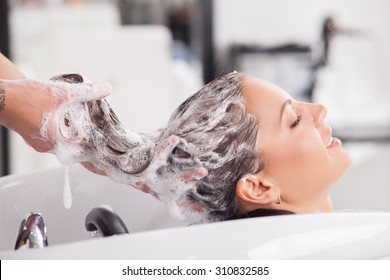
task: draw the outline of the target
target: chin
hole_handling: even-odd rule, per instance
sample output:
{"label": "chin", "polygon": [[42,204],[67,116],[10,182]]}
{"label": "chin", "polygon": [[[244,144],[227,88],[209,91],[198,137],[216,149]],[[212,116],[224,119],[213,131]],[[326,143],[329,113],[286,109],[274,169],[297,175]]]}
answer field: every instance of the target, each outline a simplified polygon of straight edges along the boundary
{"label": "chin", "polygon": [[345,168],[344,172],[350,167],[352,163],[352,159],[350,155],[345,151],[344,152]]}
{"label": "chin", "polygon": [[338,171],[339,169],[340,177],[341,177],[351,165],[352,161],[351,157],[345,150],[341,150],[341,153],[335,158],[334,163],[336,164]]}
{"label": "chin", "polygon": [[345,173],[349,168],[350,167],[352,162],[349,156],[346,160],[345,158],[344,161],[339,163],[343,163],[339,165],[338,166],[337,170],[335,170],[335,174],[334,179],[332,183],[332,184],[339,180]]}

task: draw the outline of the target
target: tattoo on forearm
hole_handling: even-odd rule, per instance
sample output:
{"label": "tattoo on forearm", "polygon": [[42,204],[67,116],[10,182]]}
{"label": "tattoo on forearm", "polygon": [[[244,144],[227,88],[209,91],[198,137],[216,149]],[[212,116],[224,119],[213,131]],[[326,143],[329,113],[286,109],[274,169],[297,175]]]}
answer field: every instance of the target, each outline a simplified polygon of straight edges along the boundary
{"label": "tattoo on forearm", "polygon": [[6,92],[3,86],[2,87],[2,83],[0,80],[0,112],[2,112],[5,108],[5,92]]}

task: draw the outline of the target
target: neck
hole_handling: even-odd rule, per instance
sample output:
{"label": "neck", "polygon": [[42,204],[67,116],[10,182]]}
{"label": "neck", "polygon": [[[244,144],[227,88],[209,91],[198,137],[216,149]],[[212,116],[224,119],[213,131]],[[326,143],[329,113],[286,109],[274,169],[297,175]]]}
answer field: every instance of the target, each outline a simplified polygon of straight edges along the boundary
{"label": "neck", "polygon": [[330,212],[333,210],[333,206],[332,201],[329,195],[304,203],[298,205],[290,204],[287,202],[283,203],[283,202],[279,205],[280,209],[288,210],[298,214],[315,213],[321,213]]}
{"label": "neck", "polygon": [[328,194],[327,196],[312,200],[310,202],[306,202],[292,203],[288,201],[284,201],[282,197],[280,204],[273,203],[261,205],[240,201],[239,208],[242,210],[239,212],[246,213],[258,209],[268,209],[285,210],[290,211],[297,214],[320,213],[331,212],[333,209],[331,198]]}

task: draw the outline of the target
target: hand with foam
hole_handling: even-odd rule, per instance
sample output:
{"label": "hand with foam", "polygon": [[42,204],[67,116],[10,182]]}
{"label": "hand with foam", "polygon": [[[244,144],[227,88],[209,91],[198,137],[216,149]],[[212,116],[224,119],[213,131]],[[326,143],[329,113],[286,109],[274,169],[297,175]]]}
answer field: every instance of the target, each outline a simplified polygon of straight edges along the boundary
{"label": "hand with foam", "polygon": [[[4,93],[5,99],[3,111],[0,115],[0,123],[20,134],[29,145],[39,152],[48,152],[53,149],[56,143],[55,133],[57,129],[55,119],[56,114],[59,108],[67,104],[85,102],[91,100],[101,99],[107,96],[111,93],[111,86],[107,83],[84,83],[72,84],[62,81],[43,81],[27,79],[21,80],[0,80],[0,85]],[[82,76],[76,75],[67,75],[69,79],[77,78]]]}

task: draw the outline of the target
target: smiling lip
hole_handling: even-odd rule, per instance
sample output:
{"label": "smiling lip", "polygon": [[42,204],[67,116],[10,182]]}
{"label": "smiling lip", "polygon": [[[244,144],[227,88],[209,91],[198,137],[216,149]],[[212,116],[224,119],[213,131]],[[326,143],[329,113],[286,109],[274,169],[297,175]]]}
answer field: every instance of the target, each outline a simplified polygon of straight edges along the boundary
{"label": "smiling lip", "polygon": [[334,138],[331,136],[330,137],[326,146],[328,149],[329,147],[332,143]]}
{"label": "smiling lip", "polygon": [[329,148],[333,141],[332,132],[332,127],[330,126],[328,126],[328,132],[327,136],[324,140],[324,145],[325,143],[326,148]]}
{"label": "smiling lip", "polygon": [[333,148],[339,146],[343,145],[342,144],[341,140],[340,139],[331,137],[331,139],[330,143],[327,147],[327,149]]}
{"label": "smiling lip", "polygon": [[334,138],[332,135],[332,129],[329,125],[328,131],[329,129],[329,137],[327,142],[326,143],[326,147],[327,149],[332,148],[336,146],[340,146],[342,144],[340,140],[338,138]]}

